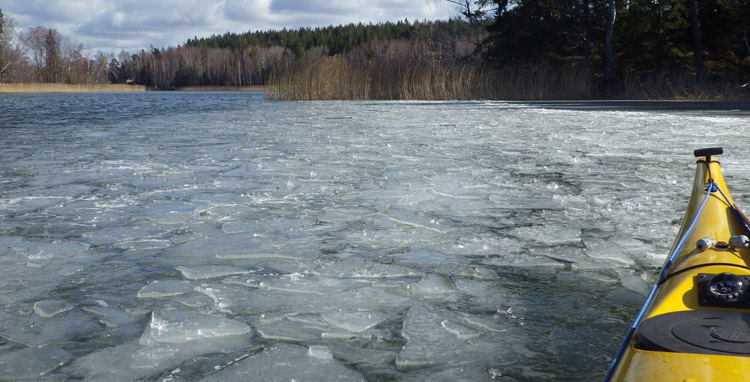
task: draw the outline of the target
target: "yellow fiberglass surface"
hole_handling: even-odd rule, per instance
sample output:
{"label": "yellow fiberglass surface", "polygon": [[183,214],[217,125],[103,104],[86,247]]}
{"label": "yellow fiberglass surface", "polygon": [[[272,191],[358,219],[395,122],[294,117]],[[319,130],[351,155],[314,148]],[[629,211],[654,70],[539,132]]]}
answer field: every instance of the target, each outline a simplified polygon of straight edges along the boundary
{"label": "yellow fiberglass surface", "polygon": [[746,216],[735,206],[724,182],[719,163],[712,157],[723,152],[720,148],[697,150],[698,161],[691,196],[680,231],[656,283],[612,364],[604,381],[750,381],[750,253],[750,231]]}

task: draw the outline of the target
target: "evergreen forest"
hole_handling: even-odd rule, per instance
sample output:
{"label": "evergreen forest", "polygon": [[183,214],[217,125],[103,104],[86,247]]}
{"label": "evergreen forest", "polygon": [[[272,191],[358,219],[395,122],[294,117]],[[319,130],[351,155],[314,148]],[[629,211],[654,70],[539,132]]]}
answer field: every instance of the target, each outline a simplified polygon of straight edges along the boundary
{"label": "evergreen forest", "polygon": [[749,99],[750,91],[750,0],[448,0],[463,14],[460,19],[424,21],[403,20],[376,24],[356,24],[288,30],[254,31],[188,38],[183,45],[112,54],[93,52],[61,35],[57,30],[39,26],[14,34],[13,18],[0,12],[0,83],[134,84],[162,90],[207,86],[243,87],[257,85],[266,86],[270,98],[289,99],[568,99],[616,98],[639,99]]}

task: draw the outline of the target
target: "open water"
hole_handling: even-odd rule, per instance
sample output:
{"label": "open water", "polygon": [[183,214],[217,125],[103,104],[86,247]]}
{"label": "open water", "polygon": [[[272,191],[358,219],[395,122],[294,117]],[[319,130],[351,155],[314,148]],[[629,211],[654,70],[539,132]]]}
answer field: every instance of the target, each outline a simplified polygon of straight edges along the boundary
{"label": "open water", "polygon": [[723,145],[725,178],[739,207],[750,206],[750,115],[747,104],[420,102],[268,102],[262,93],[199,93],[17,94],[0,96],[0,380],[87,381],[337,381],[596,381],[602,378],[668,252],[682,219],[694,170],[693,149]]}

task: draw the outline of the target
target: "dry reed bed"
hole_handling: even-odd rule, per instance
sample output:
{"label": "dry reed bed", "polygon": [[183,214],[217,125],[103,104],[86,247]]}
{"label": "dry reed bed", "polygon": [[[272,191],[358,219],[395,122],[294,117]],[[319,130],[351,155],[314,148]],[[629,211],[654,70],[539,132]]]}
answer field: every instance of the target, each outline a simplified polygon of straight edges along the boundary
{"label": "dry reed bed", "polygon": [[700,82],[696,81],[694,75],[689,73],[671,74],[658,73],[648,76],[626,76],[619,86],[619,98],[645,100],[659,100],[663,99],[674,100],[692,100],[715,101],[750,100],[750,88],[749,84],[742,85],[732,81],[724,80],[706,81]]}
{"label": "dry reed bed", "polygon": [[606,99],[671,100],[741,100],[750,98],[750,86],[742,87],[731,81],[697,82],[694,76],[689,73],[667,75],[659,74],[637,78],[627,77],[621,82],[612,84],[607,88],[582,65],[573,65],[561,68],[548,65],[506,67],[501,70],[485,70],[473,65],[463,65],[443,66],[437,63],[415,60],[382,60],[353,62],[346,57],[334,56],[293,64],[276,71],[269,82],[268,98],[283,100],[457,100],[477,99],[520,100]]}
{"label": "dry reed bed", "polygon": [[22,84],[0,84],[0,93],[70,93],[93,92],[137,92],[146,90],[145,86],[140,86],[121,84],[105,84],[83,85],[64,84],[42,83],[26,83]]}
{"label": "dry reed bed", "polygon": [[284,100],[463,100],[476,99],[535,100],[572,98],[581,99],[590,98],[592,93],[586,71],[577,68],[563,69],[554,69],[547,67],[532,69],[518,67],[499,71],[490,71],[469,65],[457,65],[450,67],[424,62],[401,62],[385,61],[356,65],[340,55],[291,66],[275,73],[269,84],[269,98]]}

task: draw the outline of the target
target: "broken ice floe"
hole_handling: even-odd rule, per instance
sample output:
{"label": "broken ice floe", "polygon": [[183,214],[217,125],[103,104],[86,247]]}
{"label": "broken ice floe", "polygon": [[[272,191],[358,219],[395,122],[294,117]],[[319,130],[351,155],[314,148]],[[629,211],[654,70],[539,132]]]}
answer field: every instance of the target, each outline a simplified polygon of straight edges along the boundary
{"label": "broken ice floe", "polygon": [[457,289],[454,283],[446,275],[429,274],[424,276],[421,282],[409,284],[407,288],[410,294],[414,296],[419,296],[427,298],[440,298],[452,296],[456,293]]}
{"label": "broken ice floe", "polygon": [[44,300],[34,303],[34,312],[38,315],[42,317],[48,318],[53,317],[68,311],[72,309],[73,305],[63,301],[55,300]]}
{"label": "broken ice floe", "polygon": [[[43,307],[33,308],[35,315],[17,314],[11,314],[0,310],[0,322],[4,323],[0,329],[0,337],[17,343],[35,347],[60,345],[69,340],[93,335],[101,331],[102,327],[97,320],[75,307],[68,308],[65,302],[61,304],[55,302],[46,307],[47,303],[42,303]],[[36,312],[38,311],[45,315],[53,314],[49,317],[43,317]],[[53,313],[61,309],[61,313]]]}
{"label": "broken ice floe", "polygon": [[402,335],[408,341],[396,358],[396,365],[398,369],[403,371],[422,368],[449,365],[453,367],[472,364],[480,367],[493,364],[495,356],[508,351],[505,347],[507,329],[499,318],[490,319],[480,325],[476,319],[466,320],[464,315],[456,312],[423,303],[419,303],[410,307],[403,324]]}
{"label": "broken ice floe", "polygon": [[231,266],[210,265],[206,266],[179,266],[175,269],[180,272],[185,279],[192,280],[203,280],[226,277],[228,276],[239,275],[249,273],[251,272],[241,268]]}
{"label": "broken ice floe", "polygon": [[150,322],[140,339],[140,343],[144,345],[150,345],[158,343],[184,343],[199,340],[242,335],[250,333],[252,329],[247,325],[230,319],[194,312],[163,311],[152,313]]}
{"label": "broken ice floe", "polygon": [[252,355],[209,376],[200,380],[202,382],[225,382],[241,380],[272,381],[336,381],[349,382],[364,381],[365,379],[361,374],[348,368],[334,358],[328,349],[322,346],[315,346],[308,348],[300,346],[287,344],[276,344],[266,348],[262,352]]}
{"label": "broken ice floe", "polygon": [[[198,355],[222,352],[233,352],[248,347],[253,330],[249,325],[233,320],[218,316],[194,312],[185,312],[173,310],[165,310],[152,313],[149,323],[138,341],[139,346],[135,347],[129,346],[100,352],[99,357],[118,357],[117,354],[127,355],[127,362],[116,361],[117,366],[112,372],[117,374],[140,373],[150,373],[175,367],[189,359]],[[96,373],[96,370],[87,370],[89,367],[87,363],[76,365],[87,373]]]}
{"label": "broken ice floe", "polygon": [[330,324],[334,326],[345,330],[349,332],[353,332],[357,333],[362,332],[375,326],[384,321],[385,317],[376,313],[368,312],[331,312],[322,314],[323,319]]}
{"label": "broken ice floe", "polygon": [[41,348],[33,347],[23,349],[0,355],[0,380],[12,381],[27,380],[45,380],[44,378],[74,358],[72,354],[55,347],[49,347]]}
{"label": "broken ice floe", "polygon": [[142,299],[151,298],[159,298],[172,297],[188,293],[194,290],[195,286],[190,283],[190,282],[178,280],[157,280],[146,285],[137,292],[137,297]]}

